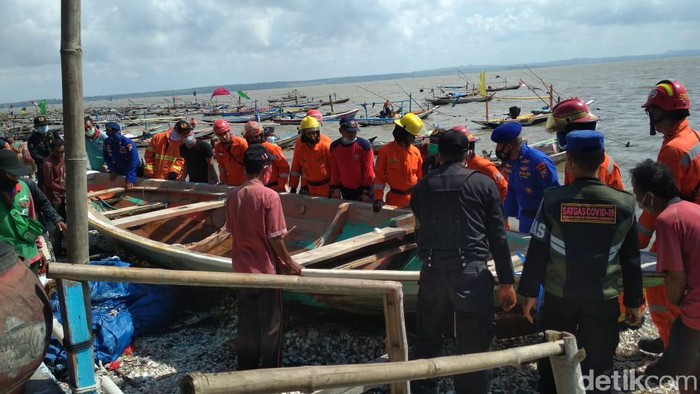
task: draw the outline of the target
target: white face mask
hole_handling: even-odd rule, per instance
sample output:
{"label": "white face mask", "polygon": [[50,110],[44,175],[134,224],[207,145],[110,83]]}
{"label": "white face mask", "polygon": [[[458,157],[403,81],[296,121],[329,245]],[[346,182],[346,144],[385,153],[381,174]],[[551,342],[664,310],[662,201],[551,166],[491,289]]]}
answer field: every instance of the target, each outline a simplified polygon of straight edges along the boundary
{"label": "white face mask", "polygon": [[350,138],[342,137],[341,138],[343,144],[348,145],[354,143],[357,139],[357,137]]}
{"label": "white face mask", "polygon": [[184,139],[184,143],[188,146],[190,147],[195,145],[196,140],[194,136],[193,135],[189,135]]}

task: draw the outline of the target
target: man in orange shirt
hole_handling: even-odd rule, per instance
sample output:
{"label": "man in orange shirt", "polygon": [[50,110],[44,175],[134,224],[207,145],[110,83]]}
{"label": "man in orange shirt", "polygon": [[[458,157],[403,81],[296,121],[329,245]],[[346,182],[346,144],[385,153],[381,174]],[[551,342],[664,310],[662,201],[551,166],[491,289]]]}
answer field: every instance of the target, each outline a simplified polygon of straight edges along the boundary
{"label": "man in orange shirt", "polygon": [[278,192],[286,192],[286,187],[289,176],[290,168],[288,161],[284,156],[280,147],[271,143],[267,142],[263,132],[262,126],[257,122],[253,121],[248,121],[244,127],[244,137],[249,146],[257,144],[261,144],[271,157],[275,157],[278,159],[271,161],[271,173],[269,181],[264,185]]}
{"label": "man in orange shirt", "polygon": [[420,151],[413,144],[416,138],[425,129],[422,120],[412,113],[408,113],[401,118],[394,121],[395,125],[393,132],[394,141],[385,145],[380,149],[375,166],[374,203],[373,208],[375,212],[379,212],[384,204],[384,190],[387,184],[391,188],[386,195],[386,204],[402,207],[409,206],[412,189],[423,176],[423,161]]}
{"label": "man in orange shirt", "polygon": [[[547,120],[546,127],[547,131],[556,132],[557,142],[561,150],[566,150],[566,135],[570,132],[576,130],[595,130],[599,117],[591,113],[587,104],[578,98],[570,98],[559,103],[552,108],[552,113]],[[600,164],[598,172],[598,178],[606,185],[620,190],[624,190],[619,167],[609,155],[605,153],[604,161]],[[567,162],[565,169],[565,186],[573,183],[574,178]]]}
{"label": "man in orange shirt", "polygon": [[178,180],[182,177],[184,168],[184,160],[180,155],[180,149],[185,137],[192,131],[192,127],[186,120],[179,120],[173,128],[153,136],[144,154],[144,177],[158,179]]}
{"label": "man in orange shirt", "polygon": [[235,186],[243,184],[246,180],[243,163],[243,157],[244,153],[249,146],[245,139],[232,135],[230,127],[227,121],[223,119],[219,119],[214,123],[213,130],[219,140],[214,146],[214,156],[218,162],[220,184]]}
{"label": "man in orange shirt", "polygon": [[321,134],[321,129],[320,124],[316,118],[307,115],[302,121],[300,125],[301,136],[299,145],[294,151],[290,175],[289,184],[291,193],[295,193],[301,177],[303,182],[302,186],[299,190],[299,194],[308,194],[313,196],[330,197],[330,148],[331,140],[326,136]]}
{"label": "man in orange shirt", "polygon": [[[659,131],[664,137],[656,162],[666,165],[671,170],[682,199],[688,201],[700,204],[700,140],[700,134],[691,128],[687,119],[690,114],[691,104],[686,90],[678,81],[662,80],[649,93],[646,103],[642,105],[650,119],[650,134],[654,135]],[[678,307],[668,302],[664,285],[645,289],[651,317],[659,332],[659,338],[642,338],[637,345],[641,350],[651,353],[662,353],[669,343],[671,327],[680,312]],[[656,215],[645,211],[640,215],[638,228],[640,249],[647,247],[655,230]],[[656,252],[655,243],[649,251]]]}

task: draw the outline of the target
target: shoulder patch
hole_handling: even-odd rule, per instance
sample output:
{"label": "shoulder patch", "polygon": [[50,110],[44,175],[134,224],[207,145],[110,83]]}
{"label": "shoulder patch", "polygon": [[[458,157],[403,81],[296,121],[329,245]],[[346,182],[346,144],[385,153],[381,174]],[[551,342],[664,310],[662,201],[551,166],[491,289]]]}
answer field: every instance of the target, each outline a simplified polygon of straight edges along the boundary
{"label": "shoulder patch", "polygon": [[369,151],[373,148],[372,147],[368,140],[362,138],[358,138],[356,142],[357,142],[360,147],[365,151]]}
{"label": "shoulder patch", "polygon": [[332,150],[336,148],[340,143],[341,140],[339,139],[335,139],[330,145],[330,150]]}
{"label": "shoulder patch", "polygon": [[617,224],[617,206],[610,204],[593,204],[571,203],[562,203],[560,207],[560,221],[563,223],[580,223],[603,224]]}

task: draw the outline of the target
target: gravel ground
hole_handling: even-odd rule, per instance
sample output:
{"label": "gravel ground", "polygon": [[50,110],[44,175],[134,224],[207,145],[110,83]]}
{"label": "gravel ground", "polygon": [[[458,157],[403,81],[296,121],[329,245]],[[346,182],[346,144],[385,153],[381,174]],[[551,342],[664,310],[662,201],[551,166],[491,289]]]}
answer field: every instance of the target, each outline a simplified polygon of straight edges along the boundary
{"label": "gravel ground", "polygon": [[[145,393],[177,393],[180,379],[187,374],[196,371],[207,373],[231,371],[236,369],[236,356],[229,342],[236,336],[237,319],[235,311],[236,303],[233,291],[229,289],[183,288],[186,302],[175,322],[156,335],[137,338],[132,345],[133,353],[121,357],[122,363],[116,371],[99,370],[98,374],[109,376],[126,394]],[[382,316],[359,316],[346,313],[307,307],[293,303],[286,303],[284,307],[284,340],[282,365],[288,366],[360,363],[379,358],[384,352],[384,322]],[[633,371],[638,374],[655,358],[639,353],[636,347],[637,340],[643,336],[656,336],[656,331],[646,312],[646,323],[637,331],[622,331],[615,359],[615,370],[622,374]],[[537,370],[535,362],[512,367],[503,367],[495,369],[492,387],[492,393],[536,393]],[[494,350],[504,349],[538,343],[542,337],[532,335],[495,341]],[[115,250],[97,234],[91,233],[91,253],[108,252],[123,256],[123,251]],[[453,392],[451,379],[440,379],[439,392],[444,393]],[[639,390],[634,393],[676,393],[674,389],[658,387],[651,390]],[[443,354],[454,354],[454,341],[446,340]],[[388,392],[388,387],[380,387],[372,392],[381,393]],[[70,392],[67,384],[61,383],[66,394]],[[409,331],[408,338],[411,344],[413,337]],[[134,265],[145,265],[142,261]]]}

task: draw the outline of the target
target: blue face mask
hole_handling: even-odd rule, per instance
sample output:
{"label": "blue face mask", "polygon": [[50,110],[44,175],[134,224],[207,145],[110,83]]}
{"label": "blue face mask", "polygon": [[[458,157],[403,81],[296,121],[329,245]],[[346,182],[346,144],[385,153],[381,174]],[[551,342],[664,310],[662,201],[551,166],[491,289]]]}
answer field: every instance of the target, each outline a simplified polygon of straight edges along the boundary
{"label": "blue face mask", "polygon": [[353,143],[357,140],[357,137],[350,138],[342,137],[341,136],[342,143],[345,145],[349,145]]}
{"label": "blue face mask", "polygon": [[37,131],[41,134],[46,134],[48,132],[49,128],[48,124],[37,128]]}
{"label": "blue face mask", "polygon": [[427,150],[429,156],[433,156],[437,154],[438,152],[438,144],[429,143]]}
{"label": "blue face mask", "polygon": [[196,140],[194,136],[192,135],[190,135],[185,138],[184,143],[189,146],[191,146],[195,144]]}

